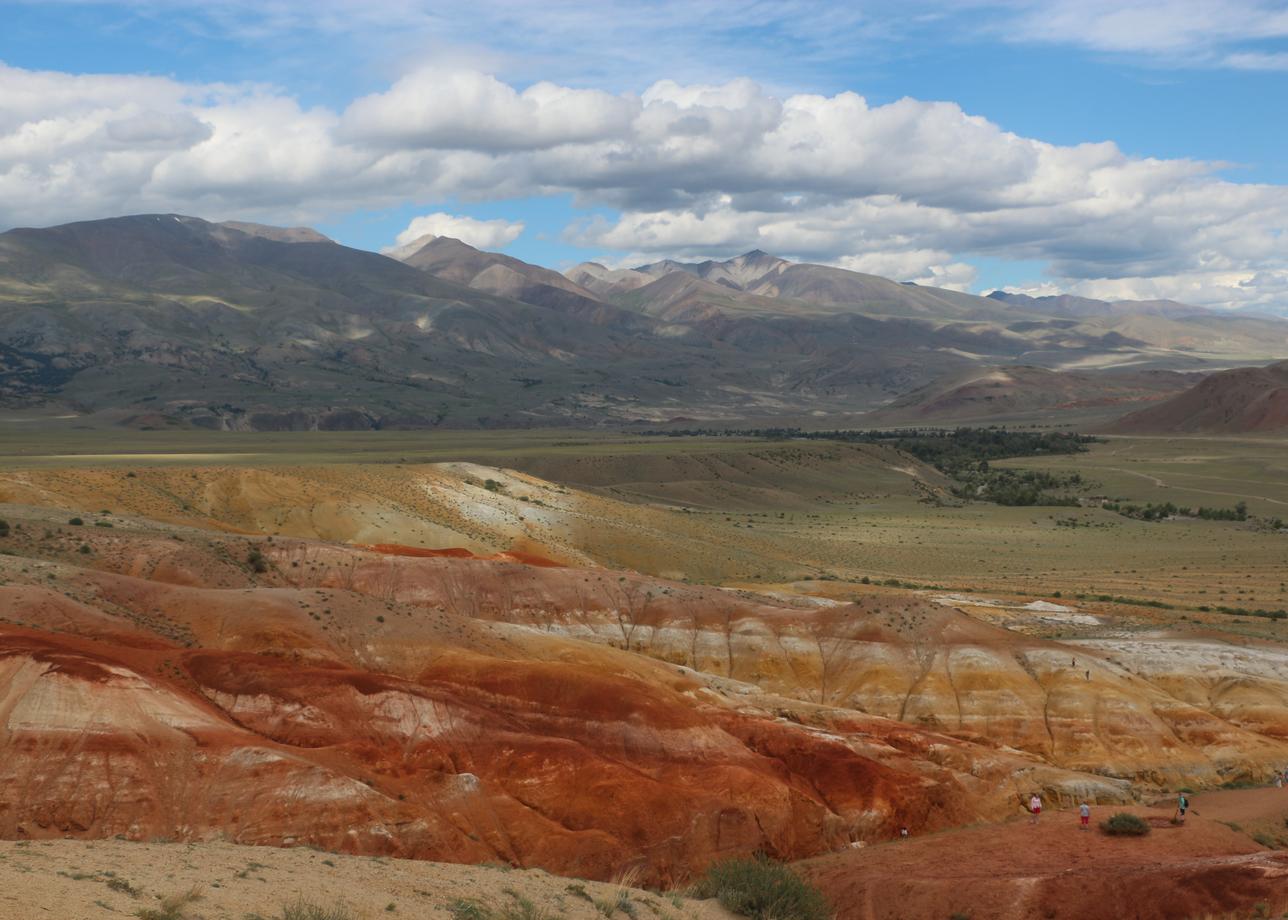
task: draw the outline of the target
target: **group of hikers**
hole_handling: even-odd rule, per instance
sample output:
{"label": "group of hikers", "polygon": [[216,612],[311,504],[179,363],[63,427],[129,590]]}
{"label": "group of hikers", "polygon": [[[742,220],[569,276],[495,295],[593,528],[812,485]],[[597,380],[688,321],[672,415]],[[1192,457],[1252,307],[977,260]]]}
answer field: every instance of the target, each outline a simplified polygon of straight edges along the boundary
{"label": "group of hikers", "polygon": [[[1042,807],[1042,800],[1038,792],[1033,792],[1028,803],[1028,810],[1031,824],[1035,825],[1039,823]],[[1186,815],[1190,808],[1190,803],[1186,793],[1182,791],[1178,795],[1176,812],[1173,817],[1173,823],[1184,823]],[[1087,830],[1090,824],[1091,806],[1084,800],[1078,807],[1080,822],[1080,830]]]}

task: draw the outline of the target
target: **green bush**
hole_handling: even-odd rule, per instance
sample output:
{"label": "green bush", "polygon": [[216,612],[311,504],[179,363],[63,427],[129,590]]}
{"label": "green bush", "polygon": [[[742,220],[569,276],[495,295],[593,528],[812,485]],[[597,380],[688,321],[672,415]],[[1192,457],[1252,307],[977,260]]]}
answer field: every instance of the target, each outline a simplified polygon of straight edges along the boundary
{"label": "green bush", "polygon": [[751,858],[731,859],[714,864],[694,887],[694,896],[701,898],[716,898],[725,909],[753,920],[826,920],[832,916],[831,911],[821,892],[785,866],[762,856]]}
{"label": "green bush", "polygon": [[68,524],[72,526],[83,526],[84,522],[82,518],[78,517],[74,517],[68,520]]}
{"label": "green bush", "polygon": [[268,571],[268,564],[267,560],[258,548],[251,548],[248,554],[247,563],[255,573],[262,574]]}
{"label": "green bush", "polygon": [[1116,836],[1144,836],[1150,832],[1150,827],[1143,819],[1130,813],[1120,812],[1101,822],[1100,827],[1105,834]]}

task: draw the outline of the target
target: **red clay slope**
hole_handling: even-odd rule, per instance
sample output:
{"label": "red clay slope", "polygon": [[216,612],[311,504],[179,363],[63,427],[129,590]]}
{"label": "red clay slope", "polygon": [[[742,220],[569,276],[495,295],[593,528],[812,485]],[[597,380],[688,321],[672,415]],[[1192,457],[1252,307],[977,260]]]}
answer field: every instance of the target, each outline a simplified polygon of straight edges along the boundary
{"label": "red clay slope", "polygon": [[1280,432],[1288,430],[1288,360],[1264,367],[1239,368],[1213,374],[1186,391],[1162,403],[1125,416],[1105,430],[1110,433],[1131,434],[1231,434]]}
{"label": "red clay slope", "polygon": [[[349,852],[477,862],[499,860],[600,879],[637,864],[653,879],[672,878],[721,855],[766,849],[793,858],[826,849],[851,819],[868,813],[881,825],[924,810],[927,792],[952,802],[911,776],[864,758],[837,742],[793,727],[694,706],[680,693],[617,676],[573,671],[556,663],[501,661],[451,653],[414,682],[334,664],[305,664],[290,657],[168,648],[133,648],[9,627],[0,631],[0,684],[5,722],[0,774],[0,834],[10,838],[66,836],[203,839],[219,837],[246,843],[309,843]],[[951,820],[969,817],[964,804]]]}
{"label": "red clay slope", "polygon": [[[1191,815],[1183,827],[1170,825],[1171,804],[1157,808],[1096,808],[1094,822],[1123,809],[1147,818],[1152,832],[1143,838],[1108,837],[1096,829],[1081,831],[1074,811],[1047,811],[1036,828],[1023,817],[1004,825],[952,831],[819,858],[800,865],[801,872],[821,886],[837,908],[837,920],[913,920],[961,915],[1009,920],[1181,920],[1251,910],[1258,902],[1276,910],[1254,916],[1275,916],[1288,907],[1288,852],[1268,850],[1216,819],[1222,812],[1204,799],[1203,817]],[[1266,798],[1277,796],[1281,812],[1288,801],[1288,791],[1270,788],[1219,794],[1255,798],[1254,808],[1274,807]]]}

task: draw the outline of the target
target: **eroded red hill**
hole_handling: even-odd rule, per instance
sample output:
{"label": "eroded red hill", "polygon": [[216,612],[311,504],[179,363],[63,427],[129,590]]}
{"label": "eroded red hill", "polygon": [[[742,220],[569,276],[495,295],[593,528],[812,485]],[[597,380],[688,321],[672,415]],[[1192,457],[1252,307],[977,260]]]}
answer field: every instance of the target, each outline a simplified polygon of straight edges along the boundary
{"label": "eroded red hill", "polygon": [[[399,582],[379,583],[387,557],[319,544],[263,545],[274,562],[257,576],[240,539],[150,530],[136,526],[86,535],[96,548],[82,555],[24,525],[11,543],[28,555],[0,557],[8,583],[0,594],[0,836],[23,838],[114,836],[315,845],[339,851],[475,862],[500,861],[600,879],[636,866],[651,881],[683,879],[718,857],[762,851],[790,860],[893,835],[901,824],[925,831],[1001,815],[1017,774],[1048,789],[1096,788],[1102,796],[1122,795],[1122,786],[894,722],[777,698],[670,663],[539,629],[401,601]],[[574,598],[577,583],[603,573],[443,557],[402,561],[439,567],[472,590],[478,567],[540,573]]]}
{"label": "eroded red hill", "polygon": [[1288,429],[1288,360],[1264,367],[1238,368],[1213,374],[1189,389],[1170,399],[1122,418],[1108,429],[1112,433],[1131,434],[1234,434],[1280,432]]}

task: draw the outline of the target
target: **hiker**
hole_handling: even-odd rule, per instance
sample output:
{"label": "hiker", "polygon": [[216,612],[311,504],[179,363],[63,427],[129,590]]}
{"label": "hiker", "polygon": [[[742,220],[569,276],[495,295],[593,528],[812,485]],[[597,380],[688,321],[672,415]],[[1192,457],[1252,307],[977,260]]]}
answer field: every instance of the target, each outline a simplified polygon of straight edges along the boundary
{"label": "hiker", "polygon": [[1031,823],[1034,825],[1038,824],[1042,807],[1042,803],[1039,796],[1035,791],[1029,801],[1029,807]]}
{"label": "hiker", "polygon": [[900,838],[908,838],[910,835],[909,828],[906,826],[901,826],[900,831]]}
{"label": "hiker", "polygon": [[1076,658],[1073,658],[1072,661],[1071,667],[1076,668],[1077,664]]}
{"label": "hiker", "polygon": [[1178,823],[1184,823],[1186,814],[1190,804],[1188,799],[1184,792],[1178,793],[1178,802],[1177,809]]}
{"label": "hiker", "polygon": [[1090,672],[1088,669],[1086,672],[1086,680],[1089,681],[1090,679]]}
{"label": "hiker", "polygon": [[1080,824],[1080,830],[1085,831],[1089,829],[1090,813],[1090,807],[1085,801],[1079,806]]}

